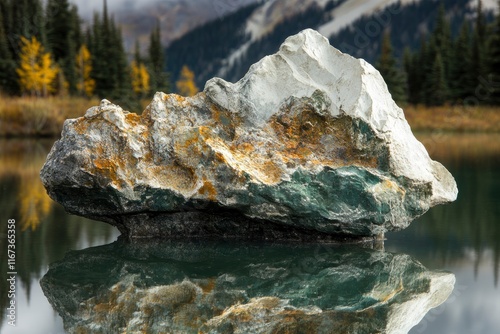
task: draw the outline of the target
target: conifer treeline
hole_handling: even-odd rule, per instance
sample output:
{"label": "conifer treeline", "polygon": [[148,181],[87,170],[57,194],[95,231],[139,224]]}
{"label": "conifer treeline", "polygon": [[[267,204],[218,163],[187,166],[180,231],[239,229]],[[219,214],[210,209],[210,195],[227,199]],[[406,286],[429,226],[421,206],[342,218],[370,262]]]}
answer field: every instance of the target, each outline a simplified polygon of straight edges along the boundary
{"label": "conifer treeline", "polygon": [[440,7],[435,26],[431,34],[422,38],[419,49],[415,51],[406,49],[400,66],[393,56],[390,36],[387,32],[383,38],[381,52],[377,67],[385,79],[391,93],[396,101],[432,106],[448,104],[462,104],[466,106],[472,106],[480,104],[500,105],[500,11],[493,24],[487,24],[481,2],[479,0],[475,19],[472,21],[465,19],[458,34],[453,36],[449,21],[446,17],[444,6]]}
{"label": "conifer treeline", "polygon": [[[147,56],[141,57],[138,46],[133,62],[129,64],[123,43],[121,30],[108,13],[105,0],[103,14],[94,14],[93,21],[83,31],[82,21],[78,14],[76,6],[69,4],[68,0],[47,0],[44,7],[42,0],[0,0],[0,92],[12,95],[27,94],[41,96],[48,94],[95,96],[111,99],[128,107],[137,105],[138,99],[159,90],[169,91],[169,77],[164,71],[165,56],[161,41],[159,23],[152,33]],[[43,72],[43,68],[57,74],[49,89],[33,89],[33,85],[25,86],[27,82],[43,77],[47,80],[47,72]]]}

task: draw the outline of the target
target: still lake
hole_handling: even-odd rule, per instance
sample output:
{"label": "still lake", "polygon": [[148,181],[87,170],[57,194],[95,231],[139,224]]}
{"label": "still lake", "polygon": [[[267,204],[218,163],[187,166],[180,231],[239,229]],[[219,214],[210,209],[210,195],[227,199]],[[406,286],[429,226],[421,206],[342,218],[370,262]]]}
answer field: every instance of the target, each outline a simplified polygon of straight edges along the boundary
{"label": "still lake", "polygon": [[[120,233],[107,224],[69,215],[47,196],[38,176],[39,171],[53,142],[49,140],[0,139],[0,196],[1,200],[0,247],[0,303],[3,313],[0,323],[0,333],[65,333],[63,319],[52,307],[40,284],[50,265],[64,261],[70,262],[64,275],[55,276],[56,272],[44,279],[52,301],[59,302],[58,311],[65,310],[65,295],[76,294],[85,287],[84,282],[109,279],[104,273],[113,257],[133,267],[138,255],[130,251],[114,254],[115,249],[121,247],[119,243],[114,243]],[[454,176],[459,188],[458,200],[451,204],[433,208],[404,231],[388,234],[381,251],[394,256],[406,254],[430,270],[442,270],[452,272],[456,277],[455,287],[449,298],[440,306],[429,311],[422,321],[413,328],[409,333],[466,333],[489,334],[498,333],[500,328],[500,282],[500,134],[454,134],[429,133],[416,135],[427,148],[433,158],[443,163]],[[202,277],[206,270],[212,275],[228,272],[236,273],[231,256],[240,257],[242,265],[253,268],[290,259],[296,262],[309,251],[301,247],[270,244],[244,247],[238,242],[210,243],[192,243],[188,241],[169,245],[169,251],[184,259],[182,264],[164,261],[159,257],[137,264],[142,272],[160,270],[162,266],[179,270],[179,282],[187,275]],[[16,327],[9,326],[6,317],[9,303],[7,277],[7,219],[16,219],[16,257],[17,287],[16,296],[17,310]],[[365,252],[363,248],[350,247],[348,255],[352,257]],[[190,262],[186,258],[204,253],[203,261]],[[95,263],[95,267],[78,270],[79,261],[83,263]],[[56,281],[54,277],[67,279],[67,284],[47,284]],[[106,260],[99,257],[99,251],[110,253]],[[69,250],[77,250],[65,257]],[[328,303],[328,299],[322,298],[322,302]],[[351,296],[357,291],[350,291]]]}

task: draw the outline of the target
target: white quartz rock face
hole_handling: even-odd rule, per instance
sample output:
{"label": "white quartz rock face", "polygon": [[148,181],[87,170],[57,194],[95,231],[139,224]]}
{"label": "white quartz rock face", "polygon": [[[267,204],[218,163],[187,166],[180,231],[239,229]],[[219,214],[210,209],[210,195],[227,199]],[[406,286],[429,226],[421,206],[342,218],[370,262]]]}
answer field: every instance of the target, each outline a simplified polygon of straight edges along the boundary
{"label": "white quartz rock face", "polygon": [[[394,102],[380,73],[367,62],[342,53],[330,45],[327,39],[314,30],[308,29],[286,39],[276,54],[268,56],[252,66],[246,75],[234,85],[217,77],[208,81],[203,92],[188,98],[159,92],[141,116],[126,112],[104,99],[100,106],[89,109],[84,117],[66,121],[61,138],[54,146],[41,173],[41,178],[51,197],[65,206],[68,211],[116,225],[126,235],[141,237],[158,236],[163,237],[216,235],[231,237],[270,231],[271,235],[278,238],[314,234],[362,237],[380,235],[389,230],[401,230],[434,205],[455,201],[458,190],[452,175],[439,163],[431,160],[423,145],[414,137],[401,109]],[[237,223],[227,223],[237,215]]]}
{"label": "white quartz rock face", "polygon": [[433,188],[432,204],[437,204],[455,201],[458,191],[454,179],[440,163],[432,162],[424,146],[414,137],[401,109],[394,102],[380,73],[371,65],[362,59],[357,59],[341,52],[330,45],[328,39],[313,29],[306,29],[298,34],[290,37],[282,44],[278,53],[264,58],[252,66],[247,74],[234,85],[219,78],[214,78],[208,81],[204,90],[210,98],[229,110],[238,110],[247,111],[247,118],[257,124],[264,123],[279,110],[280,105],[290,96],[301,97],[309,97],[317,90],[324,92],[331,103],[327,111],[334,117],[344,114],[355,118],[359,118],[369,123],[376,132],[387,141],[391,149],[391,168],[394,175],[420,179],[425,182],[432,182]]}

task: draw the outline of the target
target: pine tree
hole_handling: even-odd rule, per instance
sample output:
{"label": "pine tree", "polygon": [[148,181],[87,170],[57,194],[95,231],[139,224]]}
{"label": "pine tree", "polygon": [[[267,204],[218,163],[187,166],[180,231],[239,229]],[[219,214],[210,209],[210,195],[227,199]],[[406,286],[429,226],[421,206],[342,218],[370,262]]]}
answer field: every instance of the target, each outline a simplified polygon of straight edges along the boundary
{"label": "pine tree", "polygon": [[7,93],[12,94],[16,92],[18,88],[16,78],[15,71],[16,65],[12,54],[9,45],[9,41],[6,32],[7,22],[4,18],[4,15],[8,13],[7,10],[6,3],[0,5],[0,90]]}
{"label": "pine tree", "polygon": [[161,44],[161,40],[160,25],[158,21],[156,28],[151,32],[150,39],[150,43],[148,51],[149,55],[149,66],[151,81],[151,88],[153,92],[161,91],[165,92],[169,92],[169,84],[168,82],[169,78],[168,74],[164,71],[165,63],[165,57],[163,48]]}
{"label": "pine tree", "polygon": [[405,48],[403,56],[403,66],[406,74],[407,82],[407,87],[408,91],[407,94],[409,103],[416,104],[419,102],[419,93],[418,86],[419,88],[418,81],[418,76],[419,70],[417,66],[417,60],[418,62],[417,55],[412,54],[409,48]]}
{"label": "pine tree", "polygon": [[186,66],[183,66],[181,71],[179,80],[176,82],[176,86],[179,94],[183,96],[191,96],[195,95],[198,91],[198,88],[196,87],[195,80],[194,81],[195,76],[193,72]]}
{"label": "pine tree", "polygon": [[100,16],[96,12],[94,14],[92,27],[89,27],[87,31],[87,44],[92,55],[93,61],[92,77],[95,81],[96,85],[95,91],[99,97],[104,98],[109,93],[110,89],[108,84],[110,76],[108,73],[107,60],[107,53],[103,33],[103,24]]}
{"label": "pine tree", "polygon": [[418,103],[427,103],[428,99],[428,90],[426,89],[429,76],[432,71],[433,60],[435,57],[434,47],[432,45],[432,37],[429,42],[426,41],[425,36],[423,36],[421,42],[419,51],[416,57],[415,64],[414,66],[418,69],[416,72],[416,76],[414,82],[415,91],[418,92]]}
{"label": "pine tree", "polygon": [[483,1],[479,0],[478,3],[476,15],[476,20],[473,37],[472,44],[472,50],[470,71],[470,75],[475,81],[475,87],[479,84],[481,78],[485,78],[487,74],[487,63],[485,46],[486,32],[486,28],[484,14],[482,10],[482,2]]}
{"label": "pine tree", "polygon": [[497,105],[500,105],[500,1],[498,1],[498,11],[491,38],[489,42],[489,55],[490,63],[489,69],[490,73],[489,80],[491,85],[492,93],[490,102]]}
{"label": "pine tree", "polygon": [[117,103],[124,103],[129,106],[133,105],[137,107],[137,101],[130,100],[132,93],[132,89],[130,75],[130,71],[128,65],[127,57],[124,49],[121,29],[115,25],[114,20],[110,20],[110,40],[112,47],[110,56],[113,61],[107,65],[112,67],[113,85],[113,90],[111,93],[111,97],[117,101]]}
{"label": "pine tree", "polygon": [[75,37],[80,35],[79,19],[75,9],[70,6],[68,0],[48,0],[46,9],[47,17],[47,40],[49,49],[52,51],[55,59],[60,65],[63,71],[71,92],[76,91],[76,72],[74,59],[75,59],[78,46]]}
{"label": "pine tree", "polygon": [[379,59],[377,67],[383,77],[394,100],[398,102],[405,102],[407,98],[406,95],[406,79],[404,75],[397,65],[396,60],[393,55],[392,47],[389,33],[385,33],[383,37],[381,49],[381,55]]}
{"label": "pine tree", "polygon": [[[440,54],[443,64],[445,72],[445,76],[447,81],[449,80],[450,76],[452,53],[451,28],[446,16],[445,8],[443,3],[441,3],[436,21],[435,29],[434,29],[432,37],[432,43],[435,48],[432,52],[435,52]],[[431,55],[431,59],[435,60],[435,54]]]}
{"label": "pine tree", "polygon": [[8,40],[5,27],[5,23],[3,9],[2,11],[0,7],[0,59],[12,59],[12,55],[10,51],[9,46]]}
{"label": "pine tree", "polygon": [[134,50],[134,59],[136,63],[140,63],[142,62],[142,58],[140,52],[140,44],[138,40],[136,40]]}
{"label": "pine tree", "polygon": [[59,68],[55,66],[50,53],[46,52],[40,42],[33,36],[31,40],[21,37],[21,44],[20,63],[19,67],[16,71],[19,77],[19,83],[23,92],[27,92],[32,95],[41,96],[46,96],[50,93],[54,92],[54,84],[58,74]]}
{"label": "pine tree", "polygon": [[68,0],[48,0],[46,7],[47,23],[46,21],[48,47],[51,51],[56,61],[67,58],[68,52],[69,34],[72,28],[70,18],[69,4]]}
{"label": "pine tree", "polygon": [[92,77],[95,81],[96,85],[95,93],[102,98],[113,99],[116,103],[123,104],[124,107],[137,106],[137,101],[129,99],[133,96],[132,91],[130,75],[120,29],[116,25],[113,18],[108,17],[107,4],[104,0],[102,19],[95,13],[92,27],[87,31],[86,38],[89,45],[90,52],[93,57],[93,66]]}
{"label": "pine tree", "polygon": [[[44,43],[46,39],[45,36],[44,21],[43,8],[41,0],[23,0],[19,1],[10,1],[10,11],[11,19],[10,26],[8,30],[16,40],[22,36],[29,38],[33,36],[37,38],[37,40]],[[13,46],[15,51],[16,46]]]}
{"label": "pine tree", "polygon": [[95,88],[95,80],[91,78],[92,68],[92,60],[91,55],[88,49],[84,43],[80,48],[76,58],[76,66],[78,78],[77,85],[77,90],[80,95],[90,97],[92,96]]}
{"label": "pine tree", "polygon": [[439,53],[437,53],[434,62],[432,70],[428,79],[428,88],[427,99],[426,103],[431,106],[442,105],[446,103],[449,97],[449,93],[447,84],[445,76],[445,70],[441,56]]}
{"label": "pine tree", "polygon": [[467,21],[464,21],[461,28],[459,36],[454,44],[452,60],[450,64],[450,94],[452,99],[456,101],[462,101],[473,94],[474,88],[474,81],[470,74],[471,60],[471,47],[469,25]]}

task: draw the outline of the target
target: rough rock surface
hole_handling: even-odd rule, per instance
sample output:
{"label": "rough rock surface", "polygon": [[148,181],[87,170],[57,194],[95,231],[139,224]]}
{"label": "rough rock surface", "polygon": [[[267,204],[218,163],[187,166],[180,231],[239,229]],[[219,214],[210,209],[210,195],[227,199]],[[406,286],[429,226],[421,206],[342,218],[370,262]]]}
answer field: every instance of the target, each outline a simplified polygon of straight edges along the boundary
{"label": "rough rock surface", "polygon": [[[457,185],[450,173],[439,163],[431,160],[423,145],[415,139],[401,109],[394,103],[379,72],[366,62],[342,53],[329,45],[328,40],[312,29],[287,38],[276,54],[264,58],[252,66],[247,74],[234,85],[216,77],[207,82],[204,91],[191,98],[158,93],[141,116],[128,112],[104,99],[100,106],[90,108],[82,118],[66,120],[61,138],[54,146],[41,172],[41,178],[51,197],[63,205],[69,212],[108,222],[117,226],[122,232],[134,237],[196,235],[206,232],[222,235],[237,235],[284,226],[297,235],[314,231],[327,234],[355,236],[372,236],[407,227],[412,220],[426,212],[431,206],[456,200]],[[225,216],[241,215],[241,226],[228,226]]]}
{"label": "rough rock surface", "polygon": [[62,316],[67,333],[209,333],[213,334],[306,333],[372,333],[401,334],[406,333],[421,320],[428,311],[444,302],[452,292],[455,281],[454,275],[446,272],[430,271],[408,255],[389,253],[366,248],[320,244],[275,244],[215,242],[152,242],[128,243],[119,241],[112,244],[68,253],[62,261],[52,264],[41,282],[44,293],[53,307]]}

